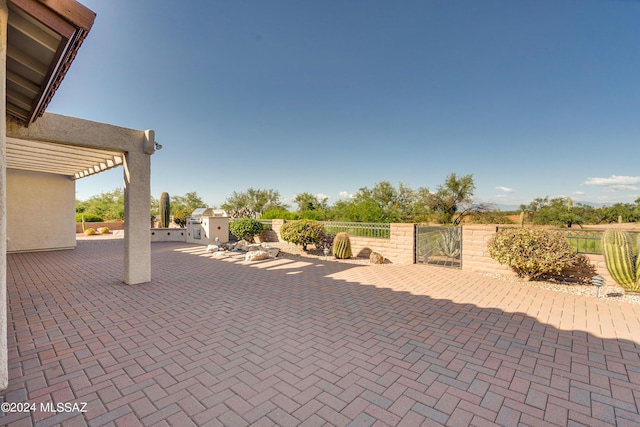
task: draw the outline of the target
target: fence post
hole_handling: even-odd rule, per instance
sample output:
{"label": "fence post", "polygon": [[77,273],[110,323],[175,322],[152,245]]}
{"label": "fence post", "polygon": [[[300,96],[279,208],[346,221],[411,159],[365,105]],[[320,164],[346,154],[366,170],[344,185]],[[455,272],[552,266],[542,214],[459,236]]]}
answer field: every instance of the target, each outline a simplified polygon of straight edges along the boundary
{"label": "fence post", "polygon": [[276,241],[280,241],[280,231],[282,226],[285,222],[285,220],[283,219],[274,219],[273,218],[271,227],[276,236]]}

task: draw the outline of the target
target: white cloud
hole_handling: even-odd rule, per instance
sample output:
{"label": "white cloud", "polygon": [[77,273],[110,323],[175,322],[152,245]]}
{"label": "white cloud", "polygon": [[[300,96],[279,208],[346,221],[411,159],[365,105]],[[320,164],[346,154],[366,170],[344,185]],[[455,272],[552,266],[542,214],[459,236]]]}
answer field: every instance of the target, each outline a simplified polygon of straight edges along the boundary
{"label": "white cloud", "polygon": [[631,176],[621,176],[613,175],[608,178],[591,177],[584,183],[588,185],[593,185],[606,187],[612,190],[620,191],[629,190],[636,190],[640,189],[640,176],[633,177]]}
{"label": "white cloud", "polygon": [[582,196],[586,194],[585,192],[581,191],[576,191],[572,193],[577,196]]}
{"label": "white cloud", "polygon": [[344,191],[343,191],[339,193],[340,197],[345,198],[350,198],[350,199],[354,197],[354,194],[349,194],[348,192]]}
{"label": "white cloud", "polygon": [[319,193],[315,195],[318,200],[324,200],[324,199],[328,200],[329,198],[329,196],[323,193]]}
{"label": "white cloud", "polygon": [[496,189],[506,193],[511,193],[515,191],[511,188],[503,186],[497,186]]}

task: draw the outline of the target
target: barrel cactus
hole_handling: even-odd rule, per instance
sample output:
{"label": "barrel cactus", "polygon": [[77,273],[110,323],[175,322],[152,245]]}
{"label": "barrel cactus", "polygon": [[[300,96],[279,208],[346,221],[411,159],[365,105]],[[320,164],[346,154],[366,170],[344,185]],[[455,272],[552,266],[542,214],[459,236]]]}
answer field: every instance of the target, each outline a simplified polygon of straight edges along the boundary
{"label": "barrel cactus", "polygon": [[162,192],[159,203],[160,225],[161,228],[168,228],[170,223],[170,195],[166,192]]}
{"label": "barrel cactus", "polygon": [[339,232],[335,237],[333,243],[333,254],[335,258],[340,259],[346,259],[351,258],[352,255],[351,244],[349,236],[346,232]]}
{"label": "barrel cactus", "polygon": [[634,255],[631,237],[629,233],[625,231],[615,230],[606,230],[602,237],[602,246],[605,258],[607,268],[615,281],[626,290],[636,291],[640,291],[640,256]]}

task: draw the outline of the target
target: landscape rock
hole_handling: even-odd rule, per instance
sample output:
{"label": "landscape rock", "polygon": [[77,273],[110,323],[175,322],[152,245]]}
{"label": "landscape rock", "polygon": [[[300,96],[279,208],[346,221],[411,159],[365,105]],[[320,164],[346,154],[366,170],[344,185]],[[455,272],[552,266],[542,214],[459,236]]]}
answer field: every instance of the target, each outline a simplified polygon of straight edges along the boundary
{"label": "landscape rock", "polygon": [[248,251],[245,255],[245,261],[255,261],[269,259],[270,257],[269,253],[267,251],[259,250],[255,250],[251,251]]}
{"label": "landscape rock", "polygon": [[240,240],[234,244],[233,249],[233,250],[240,251],[247,251],[246,247],[249,245],[249,244],[250,243],[245,240]]}
{"label": "landscape rock", "polygon": [[376,252],[371,252],[369,259],[371,264],[384,264],[385,260],[385,259],[380,253]]}
{"label": "landscape rock", "polygon": [[280,252],[280,249],[276,247],[265,246],[264,245],[262,250],[268,252],[270,257],[273,258],[277,257]]}

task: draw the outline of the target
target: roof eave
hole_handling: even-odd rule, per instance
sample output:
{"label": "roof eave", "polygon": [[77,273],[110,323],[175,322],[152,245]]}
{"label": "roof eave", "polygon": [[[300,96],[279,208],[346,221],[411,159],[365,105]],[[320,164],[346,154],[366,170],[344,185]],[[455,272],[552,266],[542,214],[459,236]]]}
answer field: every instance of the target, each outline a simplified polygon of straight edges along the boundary
{"label": "roof eave", "polygon": [[96,13],[74,0],[9,0],[11,4],[37,19],[62,36],[62,40],[50,65],[45,81],[41,86],[40,91],[33,104],[25,125],[27,126],[42,116],[65,76],[79,49],[93,25]]}

